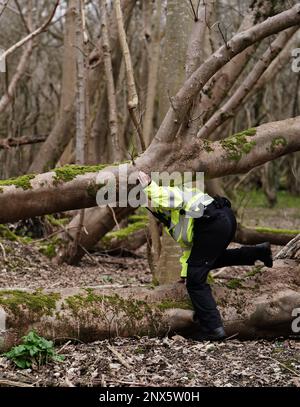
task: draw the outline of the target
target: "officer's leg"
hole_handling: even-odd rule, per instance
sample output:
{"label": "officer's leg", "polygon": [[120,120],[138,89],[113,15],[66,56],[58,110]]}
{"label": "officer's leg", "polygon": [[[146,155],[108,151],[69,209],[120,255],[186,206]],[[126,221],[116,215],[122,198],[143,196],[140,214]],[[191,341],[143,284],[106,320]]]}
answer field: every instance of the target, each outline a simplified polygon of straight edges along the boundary
{"label": "officer's leg", "polygon": [[[248,265],[254,265],[257,260],[264,262],[265,266],[272,267],[273,263],[272,258],[272,254],[269,243],[265,243],[252,246],[242,246],[238,248],[234,249],[227,249],[222,252],[213,265],[213,268],[225,267],[225,266]],[[235,234],[236,228],[236,221],[235,216],[231,208],[226,207],[222,209],[230,221],[232,225],[232,232],[230,237],[230,241],[232,240]]]}
{"label": "officer's leg", "polygon": [[201,265],[193,266],[189,264],[187,274],[187,281],[186,285],[195,313],[196,319],[200,322],[200,327],[204,327],[210,330],[213,330],[218,327],[222,326],[222,320],[215,301],[212,294],[210,285],[206,282],[208,273],[210,270],[210,266],[205,264]]}
{"label": "officer's leg", "polygon": [[218,327],[222,326],[221,318],[211,291],[210,285],[206,283],[207,276],[217,258],[221,255],[229,243],[232,233],[232,224],[224,212],[219,209],[218,215],[214,220],[196,219],[194,225],[194,236],[193,245],[190,256],[188,260],[187,279],[186,286],[192,302],[195,311],[196,317],[200,321],[200,326],[209,330],[213,330]]}
{"label": "officer's leg", "polygon": [[213,268],[218,268],[227,266],[248,265],[254,265],[257,260],[263,261],[267,267],[272,267],[272,255],[269,244],[265,243],[264,244],[252,246],[242,246],[238,248],[234,249],[228,249],[224,251],[216,261],[213,266]]}

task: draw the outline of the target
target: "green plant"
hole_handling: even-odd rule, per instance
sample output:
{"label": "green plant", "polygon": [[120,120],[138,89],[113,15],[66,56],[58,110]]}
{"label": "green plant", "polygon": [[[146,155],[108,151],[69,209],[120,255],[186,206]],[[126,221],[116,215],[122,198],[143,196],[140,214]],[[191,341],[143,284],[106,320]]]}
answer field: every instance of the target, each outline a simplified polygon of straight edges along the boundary
{"label": "green plant", "polygon": [[27,335],[22,338],[22,343],[14,347],[8,352],[4,353],[4,357],[5,356],[13,361],[18,367],[23,369],[30,368],[32,364],[36,364],[39,366],[48,363],[49,360],[59,361],[63,361],[63,356],[57,354],[55,351],[53,342],[46,339],[38,335],[35,331],[30,331]]}

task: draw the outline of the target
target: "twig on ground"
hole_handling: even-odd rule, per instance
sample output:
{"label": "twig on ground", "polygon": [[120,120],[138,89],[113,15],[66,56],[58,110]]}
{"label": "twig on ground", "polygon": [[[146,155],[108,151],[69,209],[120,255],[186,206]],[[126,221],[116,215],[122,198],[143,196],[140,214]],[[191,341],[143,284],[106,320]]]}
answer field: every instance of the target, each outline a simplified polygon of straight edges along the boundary
{"label": "twig on ground", "polygon": [[0,241],[0,245],[3,255],[4,262],[7,262],[7,259],[5,249],[2,243]]}
{"label": "twig on ground", "polygon": [[122,365],[126,367],[127,369],[131,369],[131,366],[129,364],[123,357],[113,346],[109,345],[107,345],[107,348],[115,355]]}
{"label": "twig on ground", "polygon": [[0,379],[0,387],[1,385],[5,386],[20,387],[33,387],[33,385],[31,384],[18,381],[16,381],[5,379]]}

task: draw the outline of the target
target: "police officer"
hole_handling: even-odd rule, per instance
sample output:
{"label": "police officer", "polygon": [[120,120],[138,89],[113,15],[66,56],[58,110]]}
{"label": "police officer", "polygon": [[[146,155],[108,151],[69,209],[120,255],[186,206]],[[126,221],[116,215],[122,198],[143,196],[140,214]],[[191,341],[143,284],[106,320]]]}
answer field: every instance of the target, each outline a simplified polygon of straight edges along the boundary
{"label": "police officer", "polygon": [[212,197],[193,187],[186,188],[159,186],[145,173],[140,171],[138,176],[140,183],[151,202],[153,213],[164,225],[167,233],[183,247],[183,253],[180,260],[182,266],[181,273],[182,279],[186,280],[186,286],[195,311],[195,320],[200,327],[193,339],[202,340],[223,340],[226,336],[221,317],[211,291],[211,287],[207,282],[208,273],[213,269],[226,266],[245,265],[254,265],[256,260],[260,260],[268,267],[272,267],[273,263],[271,248],[268,242],[252,246],[244,246],[234,249],[227,249],[235,234],[237,225],[235,216],[229,200],[224,197]]}

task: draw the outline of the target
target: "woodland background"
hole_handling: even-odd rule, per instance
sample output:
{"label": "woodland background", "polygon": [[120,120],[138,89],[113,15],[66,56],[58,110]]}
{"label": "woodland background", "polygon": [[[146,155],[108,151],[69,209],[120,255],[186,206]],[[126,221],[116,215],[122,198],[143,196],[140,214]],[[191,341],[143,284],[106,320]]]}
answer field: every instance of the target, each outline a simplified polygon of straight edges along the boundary
{"label": "woodland background", "polygon": [[[0,73],[0,249],[0,304],[7,315],[8,327],[3,336],[3,349],[8,349],[32,328],[55,342],[67,356],[66,364],[32,368],[22,377],[3,356],[0,360],[0,371],[4,385],[130,385],[299,385],[300,366],[297,337],[291,337],[292,310],[299,305],[300,215],[300,74],[292,69],[295,49],[300,48],[300,13],[298,1],[182,0],[61,1],[47,0],[0,0],[0,50],[10,50],[6,60],[6,72]],[[272,271],[261,266],[226,268],[212,272],[212,282],[228,331],[239,338],[220,344],[197,344],[184,338],[185,328],[191,328],[191,311],[183,285],[178,285],[180,248],[163,233],[161,226],[145,209],[98,208],[95,204],[95,175],[100,169],[126,162],[131,170],[206,171],[206,192],[228,196],[232,202],[239,224],[233,247],[238,244],[253,244],[269,240],[276,259]],[[36,30],[40,30],[21,46],[15,44]],[[171,339],[165,335],[171,332],[176,335]],[[90,345],[80,343],[97,341]]]}

